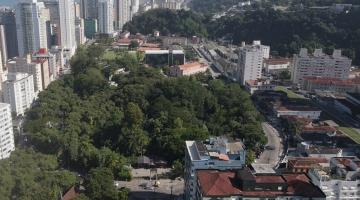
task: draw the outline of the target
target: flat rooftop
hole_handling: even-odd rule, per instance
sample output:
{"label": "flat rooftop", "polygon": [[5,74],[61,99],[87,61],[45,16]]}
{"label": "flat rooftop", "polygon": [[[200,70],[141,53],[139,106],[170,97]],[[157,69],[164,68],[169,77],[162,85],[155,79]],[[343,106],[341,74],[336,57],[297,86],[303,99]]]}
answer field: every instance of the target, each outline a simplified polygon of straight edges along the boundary
{"label": "flat rooftop", "polygon": [[214,137],[216,138],[211,138],[205,141],[186,141],[186,148],[191,160],[202,160],[213,159],[227,161],[232,159],[234,158],[228,155],[237,155],[244,151],[244,144],[240,141],[228,141],[228,139],[220,137]]}

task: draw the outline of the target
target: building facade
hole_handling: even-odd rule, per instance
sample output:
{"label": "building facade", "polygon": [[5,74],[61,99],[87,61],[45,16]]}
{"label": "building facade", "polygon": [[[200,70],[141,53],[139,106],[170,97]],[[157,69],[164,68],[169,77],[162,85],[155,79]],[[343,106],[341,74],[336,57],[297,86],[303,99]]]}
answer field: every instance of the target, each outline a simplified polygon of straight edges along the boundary
{"label": "building facade", "polygon": [[37,2],[37,0],[33,0],[29,1],[23,1],[18,3],[16,11],[16,26],[17,32],[18,46],[19,56],[24,56],[29,53],[37,52],[40,48],[48,48],[48,36],[47,27],[49,19],[48,11],[45,7],[43,2]]}
{"label": "building facade", "polygon": [[86,42],[85,33],[85,29],[84,20],[81,18],[76,18],[75,23],[76,21],[75,26],[76,26],[75,28],[76,42],[77,46],[84,44]]}
{"label": "building facade", "polygon": [[113,1],[111,0],[100,0],[98,3],[98,17],[99,33],[104,34],[111,34],[114,32],[113,23]]}
{"label": "building facade", "polygon": [[85,37],[89,39],[95,38],[94,37],[95,35],[98,31],[98,26],[97,19],[85,19],[84,21],[84,25]]}
{"label": "building facade", "polygon": [[346,79],[333,78],[321,77],[304,77],[303,79],[303,83],[301,86],[302,89],[313,92],[322,91],[328,91],[330,92],[343,94],[348,92],[359,93],[360,93],[360,78]]}
{"label": "building facade", "polygon": [[0,24],[4,26],[5,38],[7,50],[7,58],[11,58],[17,56],[18,56],[18,45],[17,34],[14,34],[17,32],[16,25],[15,14],[14,10],[3,8],[5,9],[0,9]]}
{"label": "building facade", "polygon": [[26,111],[26,110],[30,108],[35,98],[34,87],[33,76],[26,73],[8,73],[7,76],[7,80],[3,82],[2,86],[3,90],[3,96],[4,102],[10,104],[11,106],[11,111],[15,113],[17,115],[23,115]]}
{"label": "building facade", "polygon": [[11,152],[15,150],[14,137],[13,131],[12,118],[10,104],[4,103],[0,103],[0,160],[3,159],[10,157]]}
{"label": "building facade", "polygon": [[263,68],[264,68],[266,73],[274,75],[277,75],[283,71],[285,71],[289,70],[291,62],[290,59],[282,58],[275,58],[271,59],[265,59],[263,64]]}
{"label": "building facade", "polygon": [[118,30],[122,30],[124,24],[131,20],[131,0],[114,0],[114,13],[115,29]]}
{"label": "building facade", "polygon": [[17,58],[8,62],[8,72],[13,73],[17,73],[17,72],[21,73],[25,73],[33,75],[33,84],[34,90],[36,94],[42,91],[43,89],[43,82],[41,65],[38,63],[33,63],[30,56],[27,56],[27,58]]}
{"label": "building facade", "polygon": [[327,55],[322,52],[322,49],[316,49],[313,54],[309,54],[307,49],[302,48],[299,54],[295,54],[293,60],[292,77],[291,77],[294,84],[303,84],[304,78],[307,77],[322,77],[344,79],[348,79],[350,71],[351,63],[351,59],[341,55],[341,50],[334,50],[333,55]]}
{"label": "building facade", "polygon": [[185,156],[185,192],[185,199],[190,200],[196,199],[197,170],[204,169],[216,169],[220,170],[233,169],[239,169],[243,168],[245,164],[246,152],[245,147],[241,141],[234,141],[230,142],[227,138],[211,138],[208,140],[203,142],[199,141],[186,141]]}

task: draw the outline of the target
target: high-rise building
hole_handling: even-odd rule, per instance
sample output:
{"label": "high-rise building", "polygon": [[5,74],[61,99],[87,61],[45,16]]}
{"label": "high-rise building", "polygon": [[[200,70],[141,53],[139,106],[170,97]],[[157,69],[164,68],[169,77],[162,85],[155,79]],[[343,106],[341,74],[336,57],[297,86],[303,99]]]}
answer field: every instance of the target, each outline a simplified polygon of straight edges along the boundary
{"label": "high-rise building", "polygon": [[268,52],[270,47],[263,45],[261,45],[260,41],[254,41],[252,45],[245,45],[245,43],[241,44],[243,45],[239,48],[238,68],[237,73],[235,76],[240,82],[240,84],[245,85],[245,82],[249,80],[256,80],[260,78],[261,78],[261,72],[263,63],[264,55],[266,55],[266,51]]}
{"label": "high-rise building", "polygon": [[42,91],[43,89],[43,82],[41,65],[39,63],[35,63],[31,61],[31,58],[28,54],[26,58],[17,58],[9,61],[7,65],[8,65],[8,72],[11,73],[18,73],[16,72],[22,73],[26,73],[32,75],[33,75],[33,84],[34,90],[36,94]]}
{"label": "high-rise building", "polygon": [[79,3],[76,3],[74,4],[75,18],[81,18],[81,5]]}
{"label": "high-rise building", "polygon": [[130,21],[139,11],[139,6],[140,6],[139,4],[139,0],[131,0],[131,4],[130,17]]}
{"label": "high-rise building", "polygon": [[4,30],[5,34],[4,38],[5,38],[7,50],[7,58],[11,58],[17,56],[18,56],[18,44],[16,30],[16,25],[15,14],[14,10],[4,8],[6,9],[0,9],[0,24],[4,26]]}
{"label": "high-rise building", "polygon": [[2,83],[3,93],[4,102],[10,104],[11,106],[11,110],[17,115],[23,115],[27,109],[28,109],[32,106],[31,105],[35,98],[33,76],[26,73],[8,73],[7,76],[7,80]]}
{"label": "high-rise building", "polygon": [[244,144],[240,141],[231,141],[226,138],[220,137],[213,137],[205,141],[186,141],[185,156],[185,177],[184,175],[185,186],[184,190],[186,200],[192,200],[196,199],[196,191],[195,189],[197,185],[197,170],[205,169],[215,169],[219,170],[236,169],[241,169],[245,166],[246,152]]}
{"label": "high-rise building", "polygon": [[84,26],[84,20],[81,18],[76,18],[75,29],[76,40],[77,46],[84,44],[86,42]]}
{"label": "high-rise building", "polygon": [[1,59],[0,63],[1,61],[4,65],[7,61],[8,59],[8,55],[7,51],[8,53],[6,42],[5,27],[4,25],[0,25],[0,52]]}
{"label": "high-rise building", "polygon": [[85,6],[85,10],[86,10],[84,18],[89,19],[97,19],[98,17],[98,0],[84,0],[85,2],[84,1]]}
{"label": "high-rise building", "polygon": [[98,26],[97,19],[86,19],[84,20],[84,24],[85,34],[86,38],[92,39],[98,31]]}
{"label": "high-rise building", "polygon": [[70,56],[74,54],[76,49],[75,28],[75,16],[74,1],[72,0],[59,0],[59,4],[60,24],[60,29],[61,35],[60,33],[61,41],[61,47],[66,51],[70,52]]}
{"label": "high-rise building", "polygon": [[12,118],[10,104],[4,103],[0,103],[0,139],[1,137],[0,144],[0,160],[3,159],[10,157],[11,152],[15,150],[14,138],[13,129]]}
{"label": "high-rise building", "polygon": [[98,17],[99,33],[105,34],[109,34],[113,33],[113,1],[111,0],[100,0],[98,3]]}
{"label": "high-rise building", "polygon": [[23,56],[29,53],[35,52],[41,48],[48,48],[48,44],[47,23],[50,19],[43,2],[37,2],[37,0],[22,1],[17,5],[16,14],[16,22],[18,45],[19,55]]}
{"label": "high-rise building", "polygon": [[130,12],[131,6],[131,0],[114,0],[114,4],[115,24],[115,29],[118,30],[122,30],[124,24],[131,20],[131,10]]}
{"label": "high-rise building", "polygon": [[56,0],[40,0],[45,3],[44,4],[47,9],[49,9],[50,15],[50,25],[49,30],[50,28],[50,33],[47,34],[50,35],[50,41],[48,41],[48,46],[52,46],[57,45],[57,46],[61,44],[60,35],[61,34],[60,29],[60,21],[59,6],[59,2]]}
{"label": "high-rise building", "polygon": [[292,79],[293,83],[298,84],[303,84],[304,77],[323,77],[332,78],[345,79],[349,78],[350,69],[352,60],[348,57],[342,56],[341,50],[334,50],[333,55],[327,55],[322,52],[322,49],[316,49],[312,55],[309,54],[307,49],[302,48],[299,54],[295,54],[293,58]]}

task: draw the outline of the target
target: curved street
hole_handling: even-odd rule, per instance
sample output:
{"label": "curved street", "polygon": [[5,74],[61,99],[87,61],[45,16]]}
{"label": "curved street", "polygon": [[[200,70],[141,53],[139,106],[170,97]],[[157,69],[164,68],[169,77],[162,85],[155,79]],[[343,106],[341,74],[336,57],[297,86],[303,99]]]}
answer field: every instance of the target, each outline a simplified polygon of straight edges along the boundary
{"label": "curved street", "polygon": [[269,164],[274,167],[277,165],[283,152],[283,148],[282,139],[279,134],[277,130],[270,124],[267,122],[263,122],[262,125],[263,130],[266,136],[267,136],[268,142],[266,146],[271,147],[271,149],[265,149],[258,159],[256,159],[256,163],[259,164]]}

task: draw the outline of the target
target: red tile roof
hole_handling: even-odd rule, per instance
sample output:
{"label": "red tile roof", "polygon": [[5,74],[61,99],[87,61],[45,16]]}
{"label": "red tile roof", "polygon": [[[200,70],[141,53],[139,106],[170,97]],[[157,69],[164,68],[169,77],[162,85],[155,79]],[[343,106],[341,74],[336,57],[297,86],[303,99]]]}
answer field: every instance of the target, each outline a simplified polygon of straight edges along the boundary
{"label": "red tile roof", "polygon": [[75,198],[78,194],[75,190],[75,186],[74,186],[70,188],[65,194],[62,199],[63,200],[71,200]]}
{"label": "red tile roof", "polygon": [[222,197],[233,196],[256,197],[266,197],[289,196],[318,197],[324,198],[325,194],[317,187],[311,183],[309,178],[304,174],[294,174],[272,175],[257,175],[255,179],[257,183],[280,184],[287,183],[287,190],[280,191],[262,190],[245,191],[241,189],[242,188],[235,183],[236,172],[230,171],[204,170],[199,170],[197,174],[198,181],[201,194],[206,197]]}
{"label": "red tile roof", "polygon": [[288,159],[288,168],[308,168],[312,167],[315,165],[326,163],[329,163],[329,160],[325,158],[309,157],[293,157]]}
{"label": "red tile roof", "polygon": [[189,62],[191,63],[186,63],[182,65],[179,65],[179,68],[182,70],[184,70],[196,68],[201,68],[206,67],[206,65],[202,63],[196,62]]}
{"label": "red tile roof", "polygon": [[283,176],[273,175],[259,175],[255,177],[256,183],[285,183],[285,180],[281,177]]}
{"label": "red tile roof", "polygon": [[291,60],[286,58],[274,58],[270,59],[265,59],[264,62],[265,64],[276,65],[282,64],[286,64],[290,63]]}

